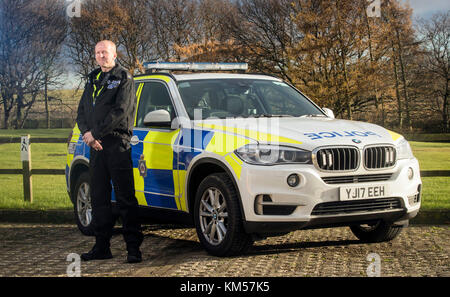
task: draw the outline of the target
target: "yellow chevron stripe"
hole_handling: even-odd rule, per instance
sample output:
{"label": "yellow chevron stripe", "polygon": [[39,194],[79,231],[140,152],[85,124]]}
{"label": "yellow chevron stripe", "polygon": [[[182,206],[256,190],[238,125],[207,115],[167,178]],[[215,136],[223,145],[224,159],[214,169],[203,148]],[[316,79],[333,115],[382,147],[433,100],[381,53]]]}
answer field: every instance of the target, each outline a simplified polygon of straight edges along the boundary
{"label": "yellow chevron stripe", "polygon": [[399,134],[389,130],[387,130],[391,136],[393,140],[394,141],[395,141],[400,138],[403,137],[403,136]]}
{"label": "yellow chevron stripe", "polygon": [[225,159],[232,168],[236,175],[239,180],[241,176],[242,166],[242,162],[240,165],[231,155],[233,154],[228,154],[230,155],[225,156]]}

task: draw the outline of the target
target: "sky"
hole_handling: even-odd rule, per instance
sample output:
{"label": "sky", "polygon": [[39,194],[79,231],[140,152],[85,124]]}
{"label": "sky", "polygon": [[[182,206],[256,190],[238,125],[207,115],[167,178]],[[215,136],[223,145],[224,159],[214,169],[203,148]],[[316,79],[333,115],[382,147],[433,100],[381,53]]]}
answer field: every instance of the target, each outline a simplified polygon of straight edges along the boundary
{"label": "sky", "polygon": [[418,17],[427,19],[431,17],[435,13],[441,11],[446,11],[450,9],[450,0],[400,0],[404,3],[409,3],[411,8],[413,9],[413,19]]}

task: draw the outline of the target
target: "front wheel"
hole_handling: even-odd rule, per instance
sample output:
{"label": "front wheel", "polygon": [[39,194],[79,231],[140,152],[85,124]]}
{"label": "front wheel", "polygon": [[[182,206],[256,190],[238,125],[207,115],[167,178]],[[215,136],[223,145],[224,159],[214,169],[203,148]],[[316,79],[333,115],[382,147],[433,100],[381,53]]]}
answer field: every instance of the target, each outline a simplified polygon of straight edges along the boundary
{"label": "front wheel", "polygon": [[234,186],[229,176],[224,173],[216,173],[206,177],[200,184],[196,196],[194,214],[194,220],[198,237],[201,243],[210,254],[217,256],[229,256],[243,253],[253,242],[250,235],[245,233],[242,222],[238,195]]}
{"label": "front wheel", "polygon": [[74,200],[74,209],[75,219],[78,227],[82,234],[90,236],[95,235],[91,224],[92,222],[92,209],[90,191],[89,172],[83,172],[79,177],[74,188]]}
{"label": "front wheel", "polygon": [[390,223],[382,221],[377,222],[372,224],[356,225],[349,226],[354,235],[359,239],[364,242],[373,243],[380,242],[384,242],[392,240],[399,235],[403,227],[401,226],[395,226]]}

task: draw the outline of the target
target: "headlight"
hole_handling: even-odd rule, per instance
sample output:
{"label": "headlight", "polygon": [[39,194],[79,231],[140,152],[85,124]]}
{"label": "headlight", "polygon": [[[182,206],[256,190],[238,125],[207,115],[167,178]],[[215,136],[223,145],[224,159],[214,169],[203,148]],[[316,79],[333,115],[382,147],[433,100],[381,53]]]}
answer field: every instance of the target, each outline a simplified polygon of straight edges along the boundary
{"label": "headlight", "polygon": [[408,142],[406,139],[402,139],[396,147],[397,155],[397,159],[409,159],[414,158],[411,148]]}
{"label": "headlight", "polygon": [[252,144],[241,147],[234,152],[244,161],[251,164],[260,165],[268,165],[283,164],[292,163],[311,164],[311,152],[295,148],[285,146],[269,145],[261,145]]}

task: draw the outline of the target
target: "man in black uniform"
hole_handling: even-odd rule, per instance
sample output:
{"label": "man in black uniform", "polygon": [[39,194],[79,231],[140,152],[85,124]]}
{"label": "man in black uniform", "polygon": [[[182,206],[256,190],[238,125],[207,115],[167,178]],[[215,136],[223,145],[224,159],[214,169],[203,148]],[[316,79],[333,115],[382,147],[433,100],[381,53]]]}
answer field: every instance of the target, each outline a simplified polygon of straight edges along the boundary
{"label": "man in black uniform", "polygon": [[81,260],[111,259],[112,255],[110,249],[110,241],[114,224],[111,205],[111,181],[115,191],[116,203],[123,221],[123,236],[127,246],[128,255],[127,261],[131,263],[140,262],[142,258],[139,248],[143,239],[141,228],[138,218],[138,205],[135,193],[131,155],[130,139],[132,135],[136,105],[134,83],[131,75],[123,68],[115,62],[117,56],[116,47],[113,42],[105,40],[98,43],[95,48],[96,60],[100,67],[89,74],[87,83],[78,108],[77,122],[85,143],[90,146],[90,177],[92,212],[92,224],[96,240],[95,244],[91,251],[81,255]]}

